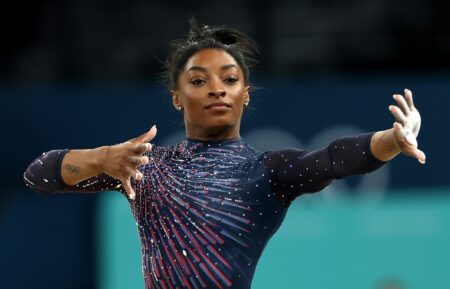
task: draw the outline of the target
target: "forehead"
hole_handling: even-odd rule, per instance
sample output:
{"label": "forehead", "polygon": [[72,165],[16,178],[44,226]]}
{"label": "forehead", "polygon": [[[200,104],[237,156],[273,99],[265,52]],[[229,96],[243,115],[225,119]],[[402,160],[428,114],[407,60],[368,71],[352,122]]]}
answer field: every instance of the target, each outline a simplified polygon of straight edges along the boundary
{"label": "forehead", "polygon": [[203,68],[210,69],[219,68],[223,66],[232,64],[239,67],[238,63],[230,54],[225,51],[221,49],[207,48],[208,49],[203,49],[197,52],[189,58],[185,66],[185,71],[189,70],[191,67],[196,66],[205,67]]}

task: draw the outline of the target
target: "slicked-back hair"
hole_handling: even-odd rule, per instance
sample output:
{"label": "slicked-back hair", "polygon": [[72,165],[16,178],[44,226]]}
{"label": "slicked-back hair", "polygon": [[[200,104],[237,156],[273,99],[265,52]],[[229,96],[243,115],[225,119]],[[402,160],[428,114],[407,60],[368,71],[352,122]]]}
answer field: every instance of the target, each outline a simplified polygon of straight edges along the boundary
{"label": "slicked-back hair", "polygon": [[177,89],[178,83],[178,78],[182,70],[186,64],[189,58],[199,51],[208,48],[213,48],[222,49],[233,57],[243,71],[245,84],[248,85],[249,81],[250,68],[256,63],[256,56],[259,54],[257,46],[253,40],[243,33],[235,29],[219,26],[211,27],[206,25],[200,26],[192,16],[189,21],[190,25],[190,30],[184,38],[177,39],[171,42],[171,50],[164,65],[164,69],[163,78],[166,85],[169,90]]}

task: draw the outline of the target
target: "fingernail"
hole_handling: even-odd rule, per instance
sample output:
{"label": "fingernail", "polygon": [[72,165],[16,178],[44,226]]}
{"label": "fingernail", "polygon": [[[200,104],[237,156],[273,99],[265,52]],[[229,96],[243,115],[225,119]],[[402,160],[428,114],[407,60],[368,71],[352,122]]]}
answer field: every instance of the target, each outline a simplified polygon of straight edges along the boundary
{"label": "fingernail", "polygon": [[135,198],[135,194],[131,194],[130,197],[131,200],[134,200]]}
{"label": "fingernail", "polygon": [[424,160],[420,160],[419,158],[419,162],[422,164],[425,164],[427,162]]}

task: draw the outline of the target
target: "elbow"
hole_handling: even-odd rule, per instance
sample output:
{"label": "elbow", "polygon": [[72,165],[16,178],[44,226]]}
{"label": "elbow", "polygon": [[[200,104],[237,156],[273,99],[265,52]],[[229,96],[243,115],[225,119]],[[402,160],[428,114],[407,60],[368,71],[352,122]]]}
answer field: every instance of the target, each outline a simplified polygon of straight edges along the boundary
{"label": "elbow", "polygon": [[309,193],[316,193],[321,191],[331,184],[332,182],[332,180],[326,180],[319,183],[315,186],[309,189]]}
{"label": "elbow", "polygon": [[50,194],[50,192],[45,190],[43,190],[36,185],[36,181],[34,180],[33,179],[28,170],[24,172],[23,177],[24,182],[27,187],[41,194]]}
{"label": "elbow", "polygon": [[55,189],[48,185],[44,185],[41,183],[49,183],[48,179],[43,178],[42,180],[35,178],[30,172],[28,168],[27,171],[24,172],[23,177],[24,182],[26,186],[34,191],[38,192],[40,194],[45,195],[49,195],[57,193]]}
{"label": "elbow", "polygon": [[53,150],[45,153],[35,159],[27,168],[23,175],[23,179],[27,187],[42,194],[52,194],[60,192],[64,190],[67,186],[61,178],[60,172],[61,162],[64,155],[66,151],[57,150]]}

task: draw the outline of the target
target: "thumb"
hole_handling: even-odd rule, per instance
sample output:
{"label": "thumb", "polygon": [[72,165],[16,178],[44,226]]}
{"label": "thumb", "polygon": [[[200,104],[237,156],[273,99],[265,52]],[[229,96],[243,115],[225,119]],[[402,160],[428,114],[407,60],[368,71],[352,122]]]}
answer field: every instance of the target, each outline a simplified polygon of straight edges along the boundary
{"label": "thumb", "polygon": [[153,125],[150,130],[139,136],[130,140],[130,142],[134,143],[135,144],[147,142],[151,141],[156,135],[157,131],[156,125]]}
{"label": "thumb", "polygon": [[418,159],[417,157],[418,161],[422,164],[425,164],[426,162],[426,156],[424,152],[420,150],[418,150]]}
{"label": "thumb", "polygon": [[405,154],[410,156],[418,160],[421,164],[425,164],[426,162],[426,156],[424,152],[416,148],[412,147],[404,151]]}
{"label": "thumb", "polygon": [[128,195],[131,200],[134,200],[136,195],[131,185],[130,177],[124,181],[122,181],[123,186]]}

